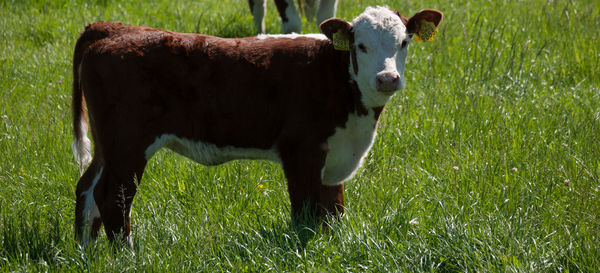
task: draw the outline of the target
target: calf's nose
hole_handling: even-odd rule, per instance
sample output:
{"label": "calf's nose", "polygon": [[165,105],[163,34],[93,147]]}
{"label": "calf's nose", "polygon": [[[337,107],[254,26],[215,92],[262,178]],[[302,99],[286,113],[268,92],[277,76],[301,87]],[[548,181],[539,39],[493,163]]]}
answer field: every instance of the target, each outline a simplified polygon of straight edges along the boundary
{"label": "calf's nose", "polygon": [[400,77],[398,73],[394,72],[382,72],[377,74],[376,79],[376,87],[377,91],[384,92],[389,92],[394,91],[399,89]]}

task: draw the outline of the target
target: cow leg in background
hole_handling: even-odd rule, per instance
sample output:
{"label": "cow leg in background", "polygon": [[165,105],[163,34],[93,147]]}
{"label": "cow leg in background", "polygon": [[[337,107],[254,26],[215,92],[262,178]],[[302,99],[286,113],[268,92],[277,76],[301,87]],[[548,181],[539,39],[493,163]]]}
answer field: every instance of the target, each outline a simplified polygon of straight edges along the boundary
{"label": "cow leg in background", "polygon": [[263,33],[265,32],[265,28],[264,17],[266,10],[266,0],[248,0],[251,11],[253,17],[255,29],[257,33]]}
{"label": "cow leg in background", "polygon": [[87,245],[90,241],[95,241],[101,224],[100,214],[93,196],[94,190],[102,174],[103,170],[99,163],[98,159],[94,158],[90,165],[78,181],[76,188],[75,223],[75,239],[83,246]]}
{"label": "cow leg in background", "polygon": [[308,22],[312,22],[316,14],[317,6],[317,5],[319,1],[317,0],[305,0],[302,5],[304,6],[300,7],[303,9]]}
{"label": "cow leg in background", "polygon": [[130,156],[126,156],[122,153],[117,156],[111,158],[107,158],[105,167],[101,177],[98,182],[94,195],[102,220],[108,238],[111,242],[118,241],[132,245],[130,235],[131,229],[130,222],[132,202],[136,192],[137,186],[141,179],[146,162],[142,153],[131,153]]}
{"label": "cow leg in background", "polygon": [[337,4],[337,0],[321,0],[320,3],[317,16],[317,27],[324,21],[330,18],[335,17]]}
{"label": "cow leg in background", "polygon": [[290,33],[294,32],[297,33],[301,33],[302,29],[302,25],[301,20],[297,11],[293,0],[274,0],[282,20],[282,33]]}

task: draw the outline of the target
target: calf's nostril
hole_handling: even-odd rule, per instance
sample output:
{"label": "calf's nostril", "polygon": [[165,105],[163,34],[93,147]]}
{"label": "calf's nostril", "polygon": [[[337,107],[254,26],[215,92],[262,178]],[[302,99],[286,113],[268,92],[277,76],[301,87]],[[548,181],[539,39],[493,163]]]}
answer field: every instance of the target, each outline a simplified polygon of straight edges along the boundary
{"label": "calf's nostril", "polygon": [[392,73],[388,72],[386,73],[382,73],[376,76],[376,84],[377,90],[382,91],[393,91],[398,89],[399,88],[400,76],[396,73]]}

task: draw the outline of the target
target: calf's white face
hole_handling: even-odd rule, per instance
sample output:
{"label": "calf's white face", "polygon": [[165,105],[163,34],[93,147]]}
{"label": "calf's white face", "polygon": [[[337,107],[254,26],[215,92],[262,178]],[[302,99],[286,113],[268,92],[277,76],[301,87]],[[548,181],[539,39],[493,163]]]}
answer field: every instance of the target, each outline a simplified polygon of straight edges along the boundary
{"label": "calf's white face", "polygon": [[356,56],[357,74],[353,73],[354,67],[350,67],[350,73],[359,86],[363,94],[363,100],[366,106],[383,106],[394,92],[404,87],[403,75],[408,44],[410,40],[404,24],[398,15],[386,8],[369,8],[352,22],[354,39],[353,45]]}
{"label": "calf's white face", "polygon": [[402,17],[398,12],[392,11],[386,7],[369,7],[350,23],[338,18],[332,18],[322,23],[320,27],[323,33],[336,44],[336,37],[342,36],[349,41],[350,59],[351,57],[349,72],[352,78],[358,85],[362,94],[362,100],[366,107],[374,107],[383,106],[396,91],[404,88],[404,80],[403,76],[408,48],[412,35],[419,32],[422,27],[430,24],[436,26],[441,22],[443,14],[436,10],[423,10],[409,18]]}

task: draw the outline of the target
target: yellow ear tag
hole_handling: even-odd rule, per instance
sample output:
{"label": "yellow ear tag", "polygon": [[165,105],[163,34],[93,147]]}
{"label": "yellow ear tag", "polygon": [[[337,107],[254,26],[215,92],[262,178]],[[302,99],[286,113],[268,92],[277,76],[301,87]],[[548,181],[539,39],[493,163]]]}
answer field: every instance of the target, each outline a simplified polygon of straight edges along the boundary
{"label": "yellow ear tag", "polygon": [[335,33],[333,35],[332,40],[334,47],[334,49],[344,51],[349,51],[349,40],[342,34],[342,30],[340,29]]}
{"label": "yellow ear tag", "polygon": [[438,30],[434,23],[428,21],[424,19],[420,20],[420,25],[418,33],[416,33],[416,40],[421,42],[423,41],[428,42],[433,41],[434,37],[438,32]]}

